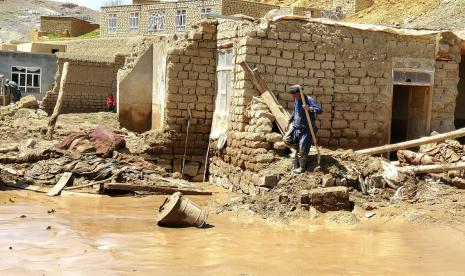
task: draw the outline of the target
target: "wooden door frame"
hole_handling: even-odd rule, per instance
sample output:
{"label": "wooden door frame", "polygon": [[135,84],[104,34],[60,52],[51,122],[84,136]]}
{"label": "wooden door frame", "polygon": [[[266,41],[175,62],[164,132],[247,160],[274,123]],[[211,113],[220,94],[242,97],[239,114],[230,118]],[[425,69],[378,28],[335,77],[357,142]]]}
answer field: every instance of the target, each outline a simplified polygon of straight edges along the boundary
{"label": "wooden door frame", "polygon": [[[432,107],[433,95],[433,90],[434,86],[428,86],[416,85],[392,84],[391,87],[391,91],[390,96],[391,94],[390,107],[388,117],[389,118],[388,123],[388,131],[387,144],[391,143],[392,118],[393,105],[394,95],[394,87],[397,86],[408,86],[409,88],[409,94],[410,92],[412,87],[422,87],[427,88],[427,94],[429,91],[429,94],[427,106],[426,130],[429,134],[431,131]],[[408,124],[407,127],[408,129]]]}

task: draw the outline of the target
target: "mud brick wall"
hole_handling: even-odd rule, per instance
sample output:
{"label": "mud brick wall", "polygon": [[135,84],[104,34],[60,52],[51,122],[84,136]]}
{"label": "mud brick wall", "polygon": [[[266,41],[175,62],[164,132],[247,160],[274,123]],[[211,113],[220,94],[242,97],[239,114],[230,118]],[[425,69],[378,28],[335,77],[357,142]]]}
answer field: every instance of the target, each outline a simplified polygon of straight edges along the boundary
{"label": "mud brick wall", "polygon": [[[160,129],[167,131],[175,132],[175,138],[169,143],[163,145],[152,152],[154,161],[159,165],[175,172],[181,172],[183,158],[186,144],[187,146],[185,176],[194,181],[202,181],[205,167],[205,162],[213,114],[216,89],[216,78],[217,50],[216,31],[217,21],[205,20],[186,33],[185,38],[174,41],[170,41],[168,50],[166,54],[166,76],[164,112],[163,116],[164,122]],[[189,135],[186,143],[188,123],[188,109],[190,109],[192,117],[190,121]],[[164,39],[158,43],[167,43]],[[158,91],[158,87],[154,87],[154,91]],[[154,49],[159,48],[155,43]],[[154,56],[158,55],[155,50]]]}
{"label": "mud brick wall", "polygon": [[77,18],[69,17],[62,17],[42,16],[41,19],[41,32],[48,33],[56,34],[60,35],[68,31],[71,37],[76,37],[95,30],[99,28],[99,24],[94,24]]}
{"label": "mud brick wall", "polygon": [[210,181],[221,185],[227,189],[253,195],[266,191],[276,185],[277,177],[271,172],[267,168],[275,161],[276,157],[283,154],[286,147],[280,134],[273,132],[273,124],[275,119],[266,105],[259,98],[253,98],[252,102],[245,111],[245,119],[249,122],[243,131],[229,131],[227,147],[211,158],[210,168]]}
{"label": "mud brick wall", "polygon": [[61,77],[64,62],[70,62],[68,71],[67,80],[64,87],[64,98],[63,102],[62,113],[82,113],[106,111],[106,97],[110,94],[116,95],[117,83],[117,72],[124,64],[125,56],[116,56],[113,62],[94,61],[63,58],[58,58],[58,65],[59,69],[55,78],[55,85],[53,89],[47,92],[43,100],[42,107],[47,113],[52,114],[57,100],[59,89],[59,81]]}
{"label": "mud brick wall", "polygon": [[460,80],[459,67],[461,62],[460,45],[460,41],[458,41],[454,34],[448,32],[441,34],[437,47],[437,58],[435,68],[435,79],[433,92],[431,124],[433,130],[440,132],[447,132],[455,129],[454,123],[455,117],[455,110],[457,105],[458,91],[458,84]]}
{"label": "mud brick wall", "polygon": [[[388,142],[389,130],[389,119],[391,115],[393,58],[428,59],[434,61],[436,57],[436,35],[416,36],[406,36],[381,32],[373,32],[339,26],[311,22],[304,24],[297,21],[280,21],[267,30],[251,31],[238,44],[238,62],[245,60],[261,72],[283,106],[291,109],[293,100],[290,95],[285,92],[291,84],[302,84],[306,93],[312,95],[322,107],[324,112],[316,122],[319,130],[320,143],[325,146],[348,148],[361,148],[380,145]],[[450,71],[448,76],[441,72],[444,63],[447,70],[453,70],[460,59],[457,43],[449,40],[454,46],[446,47],[453,59],[436,63],[437,70],[435,83],[431,126],[433,130],[443,130],[452,125],[455,105],[453,102],[457,94],[458,72]],[[249,97],[257,93],[249,80],[243,79],[235,88],[244,93],[244,105],[248,104]],[[243,78],[242,68],[238,68],[238,79]],[[447,98],[447,108],[439,99]],[[232,121],[239,122],[236,117],[232,116]]]}
{"label": "mud brick wall", "polygon": [[[337,148],[364,148],[388,143],[390,121],[392,109],[393,85],[392,75],[394,59],[427,60],[436,66],[431,119],[431,130],[449,131],[453,126],[455,103],[457,94],[458,72],[457,68],[460,61],[460,50],[457,38],[444,36],[437,45],[438,37],[436,33],[422,36],[409,36],[384,32],[375,32],[313,22],[291,21],[276,22],[267,29],[259,29],[249,22],[234,22],[221,19],[218,29],[218,45],[231,45],[234,55],[234,72],[227,148],[220,154],[211,159],[210,172],[213,181],[229,188],[246,192],[245,187],[249,187],[249,193],[256,193],[261,184],[239,176],[254,174],[256,179],[265,178],[269,184],[274,175],[256,169],[239,149],[247,145],[248,131],[257,127],[246,114],[254,96],[259,95],[250,80],[246,79],[244,72],[239,63],[244,60],[259,70],[282,106],[292,111],[293,99],[286,91],[293,84],[302,84],[305,93],[313,96],[322,107],[324,113],[319,116],[317,121],[319,141],[321,145]],[[254,144],[255,149],[263,148],[276,157],[280,152],[269,143]],[[249,154],[258,154],[245,150]]]}
{"label": "mud brick wall", "polygon": [[276,184],[277,178],[273,173],[265,170],[283,151],[285,147],[281,140],[281,135],[273,132],[273,124],[275,119],[264,103],[252,97],[259,95],[252,84],[244,81],[244,74],[237,59],[245,53],[247,39],[243,39],[248,34],[256,35],[255,25],[247,21],[237,22],[226,20],[220,20],[217,37],[219,45],[226,45],[232,42],[233,60],[233,70],[230,114],[226,148],[214,154],[210,160],[209,172],[211,181],[233,191],[240,191],[247,194],[253,195],[264,192]]}

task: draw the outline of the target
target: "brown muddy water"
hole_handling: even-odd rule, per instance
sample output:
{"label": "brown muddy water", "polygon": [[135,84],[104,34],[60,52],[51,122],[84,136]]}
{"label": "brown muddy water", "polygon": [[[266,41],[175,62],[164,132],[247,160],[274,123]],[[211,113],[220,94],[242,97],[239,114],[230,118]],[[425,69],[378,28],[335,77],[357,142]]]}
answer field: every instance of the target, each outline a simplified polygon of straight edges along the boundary
{"label": "brown muddy water", "polygon": [[[127,198],[65,196],[50,198],[44,195],[25,191],[0,191],[0,275],[310,275],[334,274],[355,275],[461,275],[465,274],[465,229],[445,226],[369,225],[328,227],[311,227],[302,222],[289,225],[273,225],[258,218],[232,213],[218,215],[211,213],[208,222],[214,226],[207,229],[166,229],[155,226],[156,211],[165,197],[153,196],[138,198]],[[209,197],[189,197],[204,207],[219,196]],[[55,212],[49,214],[52,208]]]}

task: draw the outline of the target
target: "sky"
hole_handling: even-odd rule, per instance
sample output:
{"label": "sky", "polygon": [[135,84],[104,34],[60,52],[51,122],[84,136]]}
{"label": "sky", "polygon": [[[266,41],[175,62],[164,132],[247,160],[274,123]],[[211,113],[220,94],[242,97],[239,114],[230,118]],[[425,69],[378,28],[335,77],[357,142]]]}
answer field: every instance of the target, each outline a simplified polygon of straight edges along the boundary
{"label": "sky", "polygon": [[[103,2],[107,2],[107,0],[55,0],[53,1],[66,2],[70,2],[75,3],[79,5],[84,6],[97,10],[100,8]],[[128,0],[124,0],[125,3],[129,3],[132,1]]]}

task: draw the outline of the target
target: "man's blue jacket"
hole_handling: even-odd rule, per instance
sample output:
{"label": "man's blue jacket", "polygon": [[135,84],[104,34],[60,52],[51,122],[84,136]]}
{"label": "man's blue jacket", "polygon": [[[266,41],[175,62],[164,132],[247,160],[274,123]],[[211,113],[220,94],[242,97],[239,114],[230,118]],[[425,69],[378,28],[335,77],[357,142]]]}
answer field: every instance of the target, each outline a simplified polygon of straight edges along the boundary
{"label": "man's blue jacket", "polygon": [[[308,123],[303,105],[302,100],[300,99],[295,99],[294,102],[294,108],[291,117],[291,121],[294,128],[301,129],[308,129]],[[311,107],[313,110],[313,112],[309,112],[312,122],[314,128],[316,131],[315,119],[316,121],[317,115],[322,113],[321,107],[316,103],[312,97],[308,96],[306,96],[307,105]]]}

